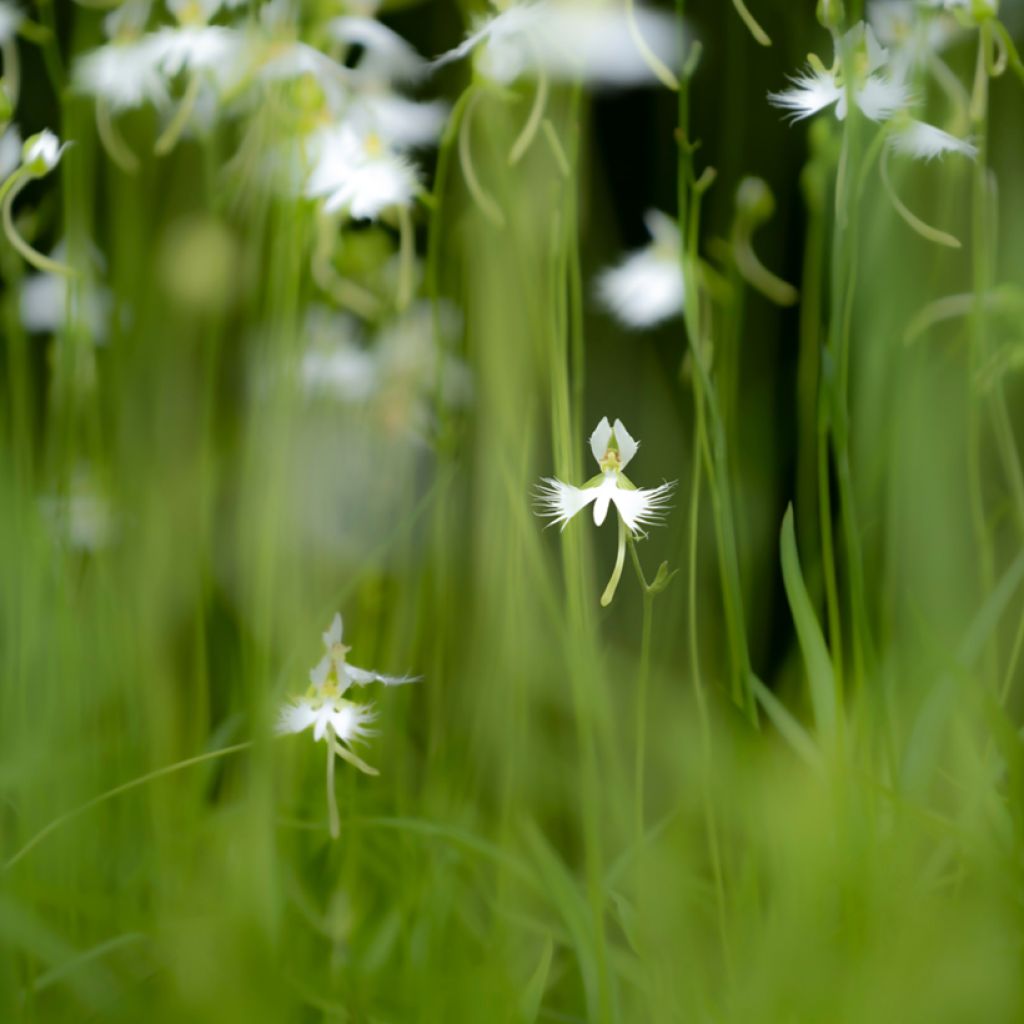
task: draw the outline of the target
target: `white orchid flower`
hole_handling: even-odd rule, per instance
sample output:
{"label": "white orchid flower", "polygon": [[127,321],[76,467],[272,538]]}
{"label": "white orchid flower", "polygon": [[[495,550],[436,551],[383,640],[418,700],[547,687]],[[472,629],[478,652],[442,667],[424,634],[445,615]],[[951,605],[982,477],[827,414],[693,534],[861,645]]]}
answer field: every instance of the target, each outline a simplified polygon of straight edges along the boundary
{"label": "white orchid flower", "polygon": [[305,694],[288,702],[280,709],[276,729],[277,734],[298,734],[312,727],[314,742],[325,741],[327,745],[327,768],[328,806],[331,836],[336,838],[340,830],[334,792],[334,757],[338,756],[366,774],[377,775],[378,771],[366,763],[353,752],[351,745],[372,735],[369,725],[376,717],[372,705],[348,700],[343,696],[353,684],[363,686],[373,682],[396,685],[418,681],[419,677],[387,675],[349,665],[346,656],[351,648],[343,643],[343,625],[341,615],[337,613],[323,636],[326,654],[309,674],[310,685]]}
{"label": "white orchid flower", "polygon": [[420,187],[419,177],[413,164],[390,146],[375,132],[360,132],[352,124],[342,123],[320,131],[311,141],[312,167],[306,186],[306,195],[311,198],[323,198],[325,213],[342,212],[356,219],[374,220],[386,211],[410,208]]}
{"label": "white orchid flower", "polygon": [[[878,41],[872,28],[860,22],[847,32],[841,43],[849,53],[855,79],[852,84],[854,99],[865,116],[875,122],[883,121],[910,105],[911,93],[903,78],[892,73],[888,52]],[[791,77],[792,88],[768,94],[769,102],[790,112],[793,120],[801,120],[829,108],[835,108],[837,119],[844,120],[847,114],[847,91],[840,54],[841,47],[837,45],[833,64],[829,69],[813,54],[805,70]]]}
{"label": "white orchid flower", "polygon": [[603,272],[597,280],[597,294],[604,305],[630,328],[649,328],[682,313],[684,302],[684,281],[681,260],[681,241],[678,226],[672,218],[657,210],[650,210],[644,218],[652,240],[650,244],[629,254],[616,266]]}
{"label": "white orchid flower", "polygon": [[633,537],[643,536],[645,526],[660,524],[676,484],[667,482],[650,489],[637,488],[623,471],[637,453],[639,446],[618,418],[612,426],[604,416],[590,437],[590,449],[601,471],[579,488],[554,478],[545,478],[538,492],[539,513],[564,529],[573,518],[585,508],[593,505],[593,520],[598,527],[604,523],[610,508],[614,505],[619,518],[619,541],[615,569],[601,600],[603,606],[610,604],[621,576],[628,533]]}
{"label": "white orchid flower", "polygon": [[598,86],[624,86],[652,84],[665,73],[661,69],[679,66],[678,34],[673,17],[635,5],[631,15],[619,4],[577,0],[539,0],[511,5],[478,23],[462,43],[434,61],[436,67],[474,55],[479,72],[500,84],[509,84],[523,76],[548,77],[560,80],[580,80]]}
{"label": "white orchid flower", "polygon": [[891,134],[890,145],[897,152],[927,161],[948,153],[959,153],[973,158],[977,151],[972,144],[934,126],[915,120],[910,112],[915,100],[905,79],[907,65],[892,60],[888,50],[879,43],[871,26],[861,22],[848,31],[838,46],[832,68],[826,68],[820,60],[812,56],[806,70],[792,78],[793,88],[769,94],[769,102],[790,112],[793,120],[801,120],[833,107],[838,119],[843,120],[847,114],[848,93],[840,51],[845,49],[855,77],[852,86],[854,100],[865,117],[876,123],[886,123]]}

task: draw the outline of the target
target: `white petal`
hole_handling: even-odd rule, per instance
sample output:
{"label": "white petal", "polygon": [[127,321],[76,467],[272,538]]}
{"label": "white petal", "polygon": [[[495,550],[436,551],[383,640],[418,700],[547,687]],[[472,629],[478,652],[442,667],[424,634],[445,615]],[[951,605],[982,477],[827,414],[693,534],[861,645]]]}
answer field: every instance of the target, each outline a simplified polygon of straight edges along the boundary
{"label": "white petal", "polygon": [[420,681],[422,677],[416,676],[391,676],[360,668],[346,663],[344,671],[351,681],[359,685],[367,685],[374,682],[379,682],[389,686],[405,684]]}
{"label": "white petal", "polygon": [[634,533],[640,532],[645,525],[654,525],[658,523],[669,506],[669,501],[675,487],[675,483],[665,483],[656,488],[631,490],[624,488],[616,488],[612,498],[621,517],[628,529]]}
{"label": "white petal", "polygon": [[810,69],[790,78],[793,84],[792,88],[768,94],[769,103],[790,112],[794,121],[805,119],[840,101],[844,93],[843,89],[837,85],[834,76],[829,73]]}
{"label": "white petal", "polygon": [[682,313],[684,300],[684,280],[677,247],[672,253],[665,253],[660,246],[652,245],[628,255],[619,265],[602,273],[597,280],[597,292],[602,303],[626,325],[635,328],[650,327]]}
{"label": "white petal", "polygon": [[343,43],[362,46],[364,51],[357,68],[358,73],[385,80],[413,81],[425,71],[426,63],[405,39],[373,18],[354,16],[340,16],[329,22],[327,28],[333,37]]}
{"label": "white petal", "polygon": [[347,701],[337,701],[331,708],[329,714],[331,727],[335,735],[341,742],[350,743],[355,740],[363,739],[372,733],[368,727],[375,717],[372,707],[368,705],[355,704]]}
{"label": "white petal", "polygon": [[947,153],[959,153],[974,159],[977,155],[977,148],[966,140],[958,138],[934,126],[913,119],[907,127],[894,132],[890,137],[889,144],[894,151],[901,154],[928,161],[942,156]]}
{"label": "white petal", "polygon": [[596,461],[600,462],[603,458],[608,449],[612,433],[612,429],[607,417],[603,417],[591,435],[589,443],[593,455]]}
{"label": "white petal", "polygon": [[330,672],[331,664],[331,656],[326,654],[310,672],[309,676],[311,684],[317,688],[321,688],[327,680]]}
{"label": "white petal", "polygon": [[545,478],[538,490],[537,496],[538,514],[550,518],[553,523],[559,524],[563,530],[570,520],[584,508],[596,499],[598,492],[596,487],[578,488],[552,478]]}
{"label": "white petal", "polygon": [[307,700],[299,700],[285,705],[280,708],[275,730],[279,734],[299,733],[309,727],[317,719],[317,713]]}
{"label": "white petal", "polygon": [[898,79],[872,76],[865,83],[863,87],[856,92],[856,102],[866,117],[875,122],[886,120],[906,107],[912,101],[910,91],[906,83]]}
{"label": "white petal", "polygon": [[601,526],[606,518],[610,503],[615,497],[616,493],[620,490],[614,472],[608,472],[599,486],[595,489],[596,493],[593,516],[595,525]]}
{"label": "white petal", "polygon": [[638,449],[639,445],[629,433],[620,419],[616,419],[614,426],[614,433],[620,456],[620,468],[623,469],[634,457]]}
{"label": "white petal", "polygon": [[323,633],[322,637],[325,648],[329,650],[337,644],[341,643],[343,636],[343,621],[340,613],[335,613],[328,630]]}

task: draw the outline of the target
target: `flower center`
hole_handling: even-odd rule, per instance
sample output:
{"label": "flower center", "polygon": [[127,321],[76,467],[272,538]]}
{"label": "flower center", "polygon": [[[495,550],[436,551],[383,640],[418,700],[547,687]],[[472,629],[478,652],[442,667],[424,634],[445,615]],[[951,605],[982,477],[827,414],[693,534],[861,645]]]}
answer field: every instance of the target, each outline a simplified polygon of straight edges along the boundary
{"label": "flower center", "polygon": [[178,12],[178,19],[180,24],[184,26],[197,26],[205,24],[206,21],[204,12],[199,0],[189,0],[189,2],[183,5]]}
{"label": "flower center", "polygon": [[382,156],[384,151],[384,146],[381,138],[376,132],[369,132],[365,138],[364,143],[364,148],[367,155],[372,158],[377,158]]}
{"label": "flower center", "polygon": [[603,457],[599,462],[599,466],[603,472],[619,472],[622,466],[621,457],[617,449],[608,448]]}

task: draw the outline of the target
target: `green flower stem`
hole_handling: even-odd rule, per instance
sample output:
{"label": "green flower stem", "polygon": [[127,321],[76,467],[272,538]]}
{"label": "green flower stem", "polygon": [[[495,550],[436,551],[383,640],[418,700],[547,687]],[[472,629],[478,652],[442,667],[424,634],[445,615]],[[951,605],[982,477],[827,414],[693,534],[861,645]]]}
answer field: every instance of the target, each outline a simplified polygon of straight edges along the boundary
{"label": "green flower stem", "polygon": [[[714,515],[732,672],[732,696],[755,726],[759,719],[750,679],[752,674],[746,633],[734,518],[729,480],[727,439],[714,387],[703,354],[703,333],[701,321],[697,247],[702,193],[711,182],[706,174],[700,181],[694,181],[692,151],[689,135],[689,75],[683,75],[678,92],[678,160],[677,189],[682,245],[681,257],[687,298],[684,309],[687,340],[694,370],[693,381],[695,401],[705,401],[710,430],[709,484]],[[676,7],[681,32],[686,0],[677,0]]]}
{"label": "green flower stem", "polygon": [[177,109],[161,135],[157,139],[153,149],[156,156],[166,156],[175,148],[195,108],[199,96],[201,85],[201,80],[198,73],[193,73]]}
{"label": "green flower stem", "polygon": [[2,218],[3,230],[12,246],[27,262],[43,273],[55,274],[70,277],[76,274],[71,268],[40,253],[25,241],[18,232],[13,222],[13,205],[17,197],[33,176],[23,167],[11,174],[0,188],[0,201],[2,201]]}
{"label": "green flower stem", "polygon": [[714,882],[719,931],[726,971],[732,975],[732,957],[728,931],[724,876],[714,798],[711,782],[713,767],[713,752],[711,724],[700,664],[700,638],[698,620],[699,527],[702,471],[702,458],[700,453],[706,446],[706,431],[703,399],[695,394],[694,411],[694,432],[697,439],[693,455],[689,506],[687,618],[691,672],[700,728],[703,765],[701,781],[702,797],[708,844],[708,851]]}

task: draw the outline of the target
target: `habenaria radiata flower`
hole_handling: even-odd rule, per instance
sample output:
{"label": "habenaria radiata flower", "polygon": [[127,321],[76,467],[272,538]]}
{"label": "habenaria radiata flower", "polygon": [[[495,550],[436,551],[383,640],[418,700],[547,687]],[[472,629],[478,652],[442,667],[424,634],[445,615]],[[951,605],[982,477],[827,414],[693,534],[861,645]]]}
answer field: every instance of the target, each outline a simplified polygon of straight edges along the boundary
{"label": "habenaria radiata flower", "polygon": [[844,49],[855,79],[852,85],[854,99],[864,116],[877,123],[887,122],[891,148],[900,153],[928,161],[946,153],[959,153],[973,157],[977,151],[972,144],[935,127],[916,120],[910,114],[914,99],[905,78],[906,66],[896,66],[885,48],[880,45],[871,26],[859,23],[843,37],[842,44],[837,46],[833,66],[827,69],[820,60],[811,55],[807,70],[792,78],[793,88],[769,94],[769,102],[790,112],[794,120],[801,120],[833,106],[840,121],[846,118],[848,95],[840,53]]}
{"label": "habenaria radiata flower", "polygon": [[828,68],[814,55],[810,55],[807,69],[792,77],[792,88],[768,94],[769,102],[790,112],[793,120],[801,120],[833,106],[840,121],[846,118],[848,87],[844,81],[840,50],[846,48],[854,77],[852,92],[857,105],[868,119],[878,122],[886,120],[909,105],[911,98],[909,87],[901,77],[891,74],[888,51],[880,45],[871,27],[859,22],[842,38],[842,47],[837,45],[832,67]]}
{"label": "habenaria radiata flower", "polygon": [[653,241],[646,247],[628,254],[618,265],[603,272],[597,280],[597,292],[603,304],[631,328],[647,328],[682,313],[684,300],[684,283],[681,260],[681,237],[676,221],[659,211],[650,210],[644,219]]}
{"label": "habenaria radiata flower", "polygon": [[679,63],[678,31],[671,16],[634,5],[631,16],[621,4],[589,0],[539,0],[511,5],[478,23],[464,41],[435,61],[437,67],[473,54],[480,73],[498,83],[509,84],[522,76],[547,76],[558,79],[582,80],[595,85],[621,86],[651,84]]}
{"label": "habenaria radiata flower", "polygon": [[603,524],[612,505],[619,516],[619,542],[615,567],[601,600],[603,607],[611,603],[621,575],[628,532],[632,537],[643,536],[645,526],[659,524],[666,510],[676,483],[667,482],[650,489],[637,488],[623,471],[637,453],[639,445],[628,432],[621,420],[616,419],[613,427],[605,416],[591,434],[589,445],[600,472],[579,488],[554,478],[544,478],[538,493],[539,512],[563,528],[582,510],[592,505],[594,523],[599,526]]}
{"label": "habenaria radiata flower", "polygon": [[398,685],[417,681],[419,677],[385,675],[348,664],[347,655],[351,648],[343,643],[343,626],[340,614],[336,614],[323,638],[326,654],[310,673],[310,684],[305,694],[285,704],[280,710],[276,730],[280,734],[296,734],[312,728],[314,741],[324,741],[327,745],[327,763],[328,807],[331,836],[338,837],[339,825],[334,793],[334,757],[340,757],[367,774],[378,775],[378,771],[367,764],[352,751],[351,744],[364,740],[372,734],[369,727],[376,717],[372,705],[348,700],[344,696],[352,685],[364,686],[378,681],[386,685]]}
{"label": "habenaria radiata flower", "polygon": [[889,50],[892,63],[904,73],[917,65],[925,65],[953,42],[960,30],[955,20],[947,14],[936,12],[929,14],[922,11],[921,5],[913,0],[872,0],[868,10],[868,21],[880,43]]}
{"label": "habenaria radiata flower", "polygon": [[321,131],[312,139],[312,169],[306,185],[306,195],[311,198],[323,198],[325,213],[341,212],[355,219],[375,219],[388,210],[409,209],[420,188],[419,178],[414,164],[393,150],[376,132],[360,132],[351,124],[343,123]]}

